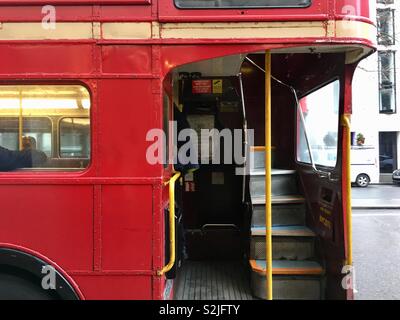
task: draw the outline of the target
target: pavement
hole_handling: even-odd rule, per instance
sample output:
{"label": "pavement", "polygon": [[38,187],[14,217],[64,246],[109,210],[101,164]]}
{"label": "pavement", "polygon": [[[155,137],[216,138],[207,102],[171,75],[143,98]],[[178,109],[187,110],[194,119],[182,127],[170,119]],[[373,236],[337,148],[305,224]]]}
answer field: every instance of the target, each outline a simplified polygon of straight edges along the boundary
{"label": "pavement", "polygon": [[400,210],[384,209],[361,209],[353,211],[353,256],[355,283],[355,300],[400,300],[400,279],[399,275],[400,255]]}
{"label": "pavement", "polygon": [[353,209],[400,209],[400,186],[396,185],[370,185],[366,188],[352,187],[352,205]]}
{"label": "pavement", "polygon": [[355,272],[355,298],[358,300],[400,300],[400,279],[399,275],[400,255],[400,186],[392,185],[371,185],[366,188],[352,188],[353,222],[353,253]]}

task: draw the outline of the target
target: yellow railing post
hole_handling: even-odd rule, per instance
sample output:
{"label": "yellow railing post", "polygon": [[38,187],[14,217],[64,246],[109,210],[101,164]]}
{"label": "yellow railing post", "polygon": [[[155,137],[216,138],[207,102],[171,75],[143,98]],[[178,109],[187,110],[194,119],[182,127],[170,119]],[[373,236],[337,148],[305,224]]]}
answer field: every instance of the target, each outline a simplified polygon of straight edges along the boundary
{"label": "yellow railing post", "polygon": [[346,153],[345,161],[343,163],[346,169],[346,184],[345,188],[346,204],[346,232],[347,254],[346,265],[353,265],[352,238],[352,204],[351,200],[352,196],[351,191],[351,136],[350,115],[346,114],[342,116],[342,125],[344,129],[344,138]]}
{"label": "yellow railing post", "polygon": [[266,50],[265,59],[265,130],[265,203],[266,225],[266,290],[267,294],[266,299],[271,301],[273,297],[272,280],[272,219],[271,215],[272,211],[271,184],[271,172],[272,168],[271,157],[271,106],[271,52]]}
{"label": "yellow railing post", "polygon": [[178,178],[180,177],[181,173],[177,171],[167,184],[169,182],[169,230],[170,256],[169,263],[156,273],[160,276],[164,275],[167,272],[171,270],[175,263],[176,258],[176,254],[175,249],[176,251],[175,230],[175,184]]}
{"label": "yellow railing post", "polygon": [[22,150],[23,148],[23,102],[22,93],[22,89],[20,89],[19,94],[19,133],[18,131],[19,150]]}

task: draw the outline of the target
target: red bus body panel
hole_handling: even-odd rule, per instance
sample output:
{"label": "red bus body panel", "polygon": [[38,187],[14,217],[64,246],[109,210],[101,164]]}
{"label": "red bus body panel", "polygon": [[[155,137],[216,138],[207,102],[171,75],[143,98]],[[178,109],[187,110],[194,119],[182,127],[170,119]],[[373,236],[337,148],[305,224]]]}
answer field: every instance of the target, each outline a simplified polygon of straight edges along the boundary
{"label": "red bus body panel", "polygon": [[[0,40],[0,82],[5,83],[53,83],[83,84],[91,92],[91,163],[87,169],[78,173],[58,172],[36,172],[0,173],[0,202],[2,206],[0,214],[0,247],[12,247],[36,255],[57,266],[74,287],[81,299],[163,299],[164,279],[155,274],[165,264],[164,249],[164,210],[168,199],[167,188],[163,183],[171,173],[160,165],[150,165],[146,159],[146,151],[149,145],[145,138],[149,129],[162,128],[162,80],[174,67],[191,62],[234,54],[259,51],[268,49],[320,44],[317,39],[300,38],[288,39],[164,40],[40,40]],[[371,22],[368,1],[348,0],[314,0],[312,6],[304,9],[210,10],[178,10],[171,0],[43,0],[0,0],[0,22],[39,22],[43,19],[42,4],[56,5],[58,22],[106,22],[149,21],[167,22],[250,21],[325,21],[345,18],[343,8],[350,5],[355,7],[354,20]],[[339,39],[337,43],[349,42],[370,48],[373,44],[368,39]],[[346,112],[350,112],[351,104],[346,99]],[[335,44],[336,40],[332,38],[326,44]]]}

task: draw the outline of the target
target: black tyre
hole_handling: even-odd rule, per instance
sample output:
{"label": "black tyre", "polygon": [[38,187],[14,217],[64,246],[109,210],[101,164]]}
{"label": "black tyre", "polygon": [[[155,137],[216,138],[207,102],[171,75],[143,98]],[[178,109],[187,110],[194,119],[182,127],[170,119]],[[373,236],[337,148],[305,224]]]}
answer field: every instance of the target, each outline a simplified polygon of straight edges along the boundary
{"label": "black tyre", "polygon": [[370,179],[368,175],[364,174],[359,174],[356,179],[356,185],[359,187],[365,188],[366,186],[367,188],[370,183]]}
{"label": "black tyre", "polygon": [[12,274],[4,273],[0,273],[0,300],[53,300],[54,298],[49,292],[41,288],[40,284],[36,285],[31,281],[22,277],[17,276]]}

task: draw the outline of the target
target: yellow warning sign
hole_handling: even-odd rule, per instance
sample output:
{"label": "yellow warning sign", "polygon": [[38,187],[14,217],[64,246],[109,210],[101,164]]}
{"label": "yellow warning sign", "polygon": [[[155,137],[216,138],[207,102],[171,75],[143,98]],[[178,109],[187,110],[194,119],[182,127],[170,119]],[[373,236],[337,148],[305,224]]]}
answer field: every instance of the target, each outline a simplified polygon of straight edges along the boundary
{"label": "yellow warning sign", "polygon": [[222,94],[223,92],[223,80],[221,79],[216,79],[212,81],[213,91],[214,94]]}

